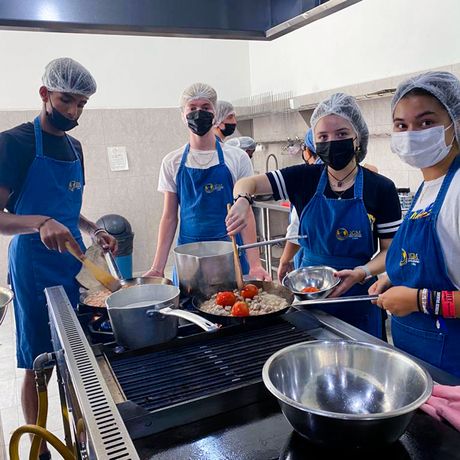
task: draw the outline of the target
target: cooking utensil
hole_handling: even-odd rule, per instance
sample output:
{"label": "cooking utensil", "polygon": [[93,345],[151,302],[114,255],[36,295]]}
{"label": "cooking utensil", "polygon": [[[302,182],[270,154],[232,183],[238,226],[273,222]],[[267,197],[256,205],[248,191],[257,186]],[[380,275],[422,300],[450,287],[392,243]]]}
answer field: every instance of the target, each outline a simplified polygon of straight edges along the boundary
{"label": "cooking utensil", "polygon": [[[189,243],[175,247],[173,251],[181,291],[186,295],[194,296],[195,295],[209,297],[213,294],[221,290],[231,290],[237,287],[235,280],[235,266],[233,248],[231,241],[208,241],[206,242]],[[281,241],[286,241],[285,237],[280,239],[264,241],[248,245],[239,246],[238,250],[246,249],[279,243]],[[295,236],[287,239],[295,239],[304,238],[303,236]]]}
{"label": "cooking utensil", "polygon": [[[341,279],[334,276],[336,269],[326,266],[309,266],[305,267],[301,267],[286,274],[282,281],[282,284],[289,289],[299,298],[304,300],[313,299],[321,299],[327,297],[341,281]],[[302,289],[307,287],[314,287],[320,290],[316,292],[302,292]]]}
{"label": "cooking utensil", "polygon": [[115,278],[109,273],[91,261],[84,255],[79,256],[72,248],[68,242],[66,242],[65,245],[70,254],[74,256],[77,260],[81,261],[93,276],[98,281],[104,286],[108,289],[113,292],[117,290],[121,287],[120,281]]}
{"label": "cooking utensil", "polygon": [[178,318],[182,318],[194,323],[206,331],[211,332],[217,330],[220,326],[192,313],[178,309],[180,290],[176,286],[164,285],[141,285],[121,290],[110,295],[106,300],[106,304],[112,327],[117,343],[131,349],[136,349],[150,346],[171,340],[177,336]]}
{"label": "cooking utensil", "polygon": [[348,296],[332,298],[322,299],[317,299],[307,300],[295,302],[291,305],[294,307],[300,306],[319,305],[321,304],[340,303],[367,301],[377,300],[379,296],[377,295],[359,295],[357,296]]}
{"label": "cooking utensil", "polygon": [[104,258],[107,264],[109,271],[112,275],[114,277],[122,281],[123,277],[123,276],[121,272],[111,251],[103,251]]}
{"label": "cooking utensil", "polygon": [[198,296],[192,297],[192,304],[199,314],[214,322],[220,323],[225,326],[237,324],[259,322],[265,320],[269,320],[284,313],[289,309],[294,298],[293,294],[286,288],[274,282],[255,280],[251,280],[246,283],[256,285],[259,289],[262,288],[265,292],[276,295],[281,298],[285,299],[289,304],[284,308],[271,313],[244,317],[224,316],[214,314],[203,311],[200,307],[209,297]]}
{"label": "cooking utensil", "polygon": [[[238,289],[241,290],[244,286],[243,276],[242,271],[241,263],[239,258],[239,254],[235,238],[232,234],[230,237],[232,245],[233,252],[233,256],[235,271],[235,276]],[[231,204],[227,204],[227,210],[229,214],[231,208]]]}
{"label": "cooking utensil", "polygon": [[0,325],[1,325],[6,315],[7,309],[8,306],[13,299],[14,295],[13,291],[9,289],[4,287],[0,287]]}
{"label": "cooking utensil", "polygon": [[427,371],[404,354],[389,347],[351,341],[312,341],[289,346],[272,355],[264,365],[262,376],[265,386],[278,400],[284,415],[297,432],[314,442],[337,446],[364,447],[394,442],[402,435],[410,421],[415,410],[425,402],[431,394],[432,380]]}

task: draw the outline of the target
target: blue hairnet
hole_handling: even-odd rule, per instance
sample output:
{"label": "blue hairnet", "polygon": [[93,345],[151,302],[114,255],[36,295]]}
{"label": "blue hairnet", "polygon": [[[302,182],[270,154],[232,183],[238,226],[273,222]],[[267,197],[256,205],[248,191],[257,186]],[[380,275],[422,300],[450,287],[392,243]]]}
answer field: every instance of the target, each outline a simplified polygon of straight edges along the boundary
{"label": "blue hairnet", "polygon": [[89,97],[96,92],[97,86],[94,79],[88,70],[76,61],[70,58],[65,57],[63,58],[58,58],[48,63],[42,78],[43,85],[50,91],[54,91],[81,95]]}
{"label": "blue hairnet", "polygon": [[460,142],[460,82],[458,78],[449,72],[436,71],[432,71],[415,76],[408,79],[401,83],[397,88],[391,103],[392,114],[398,102],[409,92],[414,89],[422,89],[433,95],[445,108],[454,124],[455,133],[457,141]]}
{"label": "blue hairnet", "polygon": [[217,100],[216,110],[216,114],[215,116],[214,123],[216,126],[222,123],[229,116],[236,113],[233,105],[229,102],[220,100],[218,102]]}
{"label": "blue hairnet", "polygon": [[359,163],[365,158],[369,139],[369,131],[360,109],[356,101],[353,97],[343,93],[336,93],[318,104],[313,113],[310,121],[312,130],[314,130],[317,123],[323,117],[330,115],[337,115],[349,121],[357,135],[358,142],[360,149],[357,159]]}
{"label": "blue hairnet", "polygon": [[232,146],[237,147],[243,150],[255,150],[255,149],[257,145],[254,139],[248,136],[241,136],[243,137],[232,138],[224,143]]}
{"label": "blue hairnet", "polygon": [[215,109],[217,101],[217,93],[210,85],[203,83],[198,82],[191,85],[184,90],[181,97],[180,103],[180,107],[183,109],[187,103],[194,100],[203,99],[208,100],[212,104]]}
{"label": "blue hairnet", "polygon": [[310,151],[311,152],[316,154],[316,148],[314,140],[313,132],[312,128],[309,128],[305,136],[304,141],[306,146]]}

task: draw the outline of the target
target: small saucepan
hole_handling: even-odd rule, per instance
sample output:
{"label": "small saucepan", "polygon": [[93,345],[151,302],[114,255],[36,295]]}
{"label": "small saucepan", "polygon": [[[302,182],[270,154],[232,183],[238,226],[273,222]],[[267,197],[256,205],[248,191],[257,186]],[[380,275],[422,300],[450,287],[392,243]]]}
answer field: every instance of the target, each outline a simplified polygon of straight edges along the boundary
{"label": "small saucepan", "polygon": [[290,290],[283,286],[273,282],[255,280],[251,280],[245,284],[253,284],[264,291],[270,294],[273,294],[287,301],[287,306],[274,312],[242,317],[229,316],[214,314],[203,310],[202,307],[203,303],[210,299],[209,297],[201,296],[196,296],[192,298],[192,304],[198,313],[211,321],[219,323],[226,326],[239,324],[259,322],[266,320],[271,320],[277,316],[287,312],[291,305],[294,299],[294,295]]}
{"label": "small saucepan", "polygon": [[166,285],[149,285],[134,286],[128,289],[122,289],[110,295],[106,300],[106,304],[108,313],[117,343],[130,349],[137,349],[163,343],[173,339],[177,336],[178,326],[178,318],[182,318],[194,323],[209,333],[218,330],[220,326],[193,313],[178,309],[180,290],[176,286]]}

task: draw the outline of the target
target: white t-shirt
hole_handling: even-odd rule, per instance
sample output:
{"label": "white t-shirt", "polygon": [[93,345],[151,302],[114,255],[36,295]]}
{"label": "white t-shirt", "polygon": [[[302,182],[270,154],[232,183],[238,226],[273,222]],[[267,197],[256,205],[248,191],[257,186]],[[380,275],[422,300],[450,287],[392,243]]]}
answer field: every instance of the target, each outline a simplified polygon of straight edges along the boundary
{"label": "white t-shirt", "polygon": [[[447,272],[450,279],[455,286],[460,290],[460,184],[460,169],[455,175],[448,190],[440,211],[437,222],[437,228],[438,236],[447,267]],[[422,212],[426,210],[434,203],[445,176],[433,180],[424,182],[423,190],[413,208],[413,212]]]}
{"label": "white t-shirt", "polygon": [[[223,144],[221,144],[223,151],[225,163],[231,174],[234,183],[238,180],[244,177],[248,177],[254,175],[252,163],[246,152],[236,147]],[[182,158],[185,147],[185,145],[180,148],[168,154],[163,159],[160,171],[158,187],[158,191],[163,192],[170,192],[177,193],[176,177]],[[218,155],[217,150],[201,151],[190,149],[189,153],[187,156],[186,166],[191,168],[202,169],[206,169],[218,164]]]}
{"label": "white t-shirt", "polygon": [[[286,237],[290,237],[298,235],[300,222],[299,221],[299,217],[295,207],[292,207],[290,214],[289,220],[289,224],[286,231]],[[300,245],[299,241],[297,240],[290,240],[290,242],[295,244]]]}

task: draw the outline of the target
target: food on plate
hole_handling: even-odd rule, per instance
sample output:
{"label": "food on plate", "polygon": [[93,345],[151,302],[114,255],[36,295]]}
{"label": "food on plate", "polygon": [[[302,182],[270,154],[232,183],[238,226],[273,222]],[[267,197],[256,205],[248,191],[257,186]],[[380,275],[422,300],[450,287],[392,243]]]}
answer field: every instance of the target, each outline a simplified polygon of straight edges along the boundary
{"label": "food on plate", "polygon": [[318,287],[311,286],[303,288],[301,292],[306,293],[311,293],[318,292],[321,290],[317,288]]}
{"label": "food on plate", "polygon": [[235,304],[236,300],[236,295],[231,291],[222,291],[224,292],[219,292],[216,297],[216,301],[217,305],[224,306],[232,306]]}
{"label": "food on plate", "polygon": [[[200,310],[207,313],[223,316],[253,316],[269,314],[283,309],[288,306],[288,301],[280,296],[266,292],[262,289],[257,288],[257,286],[248,284],[239,292],[238,290],[230,291],[225,291],[214,294],[211,298],[200,305]],[[235,302],[231,305],[221,306],[217,300],[222,300],[222,294],[228,296],[229,292],[235,296]],[[258,290],[253,297],[245,297],[243,293],[252,294],[253,288],[251,287],[245,291],[248,286],[252,286]]]}
{"label": "food on plate", "polygon": [[246,299],[253,299],[259,293],[259,289],[253,284],[246,284],[241,291],[241,296]]}
{"label": "food on plate", "polygon": [[243,301],[239,301],[235,303],[231,309],[231,315],[236,317],[240,317],[249,316],[250,314],[249,307],[247,303]]}

